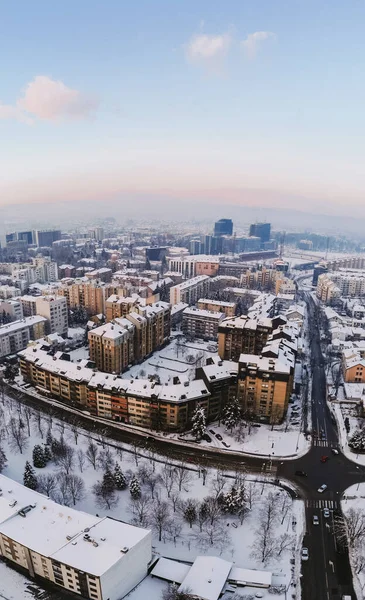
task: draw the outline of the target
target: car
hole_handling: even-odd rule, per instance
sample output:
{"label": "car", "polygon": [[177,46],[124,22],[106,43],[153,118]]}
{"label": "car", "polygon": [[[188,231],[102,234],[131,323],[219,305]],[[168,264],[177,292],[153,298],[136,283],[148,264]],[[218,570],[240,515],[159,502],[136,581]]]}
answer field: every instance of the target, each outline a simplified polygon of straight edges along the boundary
{"label": "car", "polygon": [[202,436],[202,439],[209,443],[211,443],[211,441],[212,441],[210,436],[206,433],[205,432]]}
{"label": "car", "polygon": [[331,448],[332,453],[336,455],[337,455],[339,454],[339,450],[335,448]]}
{"label": "car", "polygon": [[216,434],[216,438],[220,441],[224,440],[223,439],[221,435],[220,434]]}
{"label": "car", "polygon": [[262,426],[258,423],[252,423],[252,427],[255,427],[258,428]]}
{"label": "car", "polygon": [[296,477],[297,476],[307,477],[307,473],[305,471],[301,470],[296,470],[295,473]]}
{"label": "car", "polygon": [[231,447],[230,446],[230,444],[225,443],[227,442],[222,441],[222,444],[227,448]]}
{"label": "car", "polygon": [[309,553],[308,548],[304,547],[302,547],[301,558],[302,561],[308,561],[309,557]]}
{"label": "car", "polygon": [[313,525],[319,525],[319,517],[317,515],[313,515],[313,517],[312,521]]}
{"label": "car", "polygon": [[299,425],[300,423],[300,421],[292,421],[291,424],[294,425]]}
{"label": "car", "polygon": [[330,510],[328,508],[324,508],[323,511],[323,515],[325,518],[329,518],[330,516]]}
{"label": "car", "polygon": [[320,460],[320,462],[325,463],[329,460],[329,457],[325,455],[323,455]]}
{"label": "car", "polygon": [[326,491],[328,487],[326,484],[322,484],[318,489],[317,491],[320,493],[322,493]]}
{"label": "car", "polygon": [[213,435],[215,435],[215,431],[211,429],[209,429],[209,432]]}

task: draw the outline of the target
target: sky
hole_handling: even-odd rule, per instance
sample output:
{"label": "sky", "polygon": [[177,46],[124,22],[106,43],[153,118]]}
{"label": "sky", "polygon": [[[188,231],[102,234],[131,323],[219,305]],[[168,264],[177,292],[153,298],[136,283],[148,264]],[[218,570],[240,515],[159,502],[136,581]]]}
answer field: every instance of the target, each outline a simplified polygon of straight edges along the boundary
{"label": "sky", "polygon": [[361,0],[158,0],[62,0],[23,0],[0,3],[0,204],[118,199],[118,194],[160,195],[183,203],[185,199],[232,204],[270,206],[336,214],[356,213],[365,216],[365,76],[365,2]]}

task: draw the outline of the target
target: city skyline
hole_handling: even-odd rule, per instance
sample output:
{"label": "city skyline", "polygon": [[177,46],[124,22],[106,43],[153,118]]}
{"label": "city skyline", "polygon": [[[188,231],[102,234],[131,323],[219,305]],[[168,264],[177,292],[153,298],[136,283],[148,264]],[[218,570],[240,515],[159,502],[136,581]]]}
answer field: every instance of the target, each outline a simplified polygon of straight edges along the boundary
{"label": "city skyline", "polygon": [[216,201],[233,205],[290,208],[325,214],[364,213],[362,204],[365,182],[361,167],[363,130],[362,101],[365,89],[360,76],[365,54],[361,33],[365,7],[351,1],[345,5],[337,0],[320,6],[312,0],[306,4],[262,1],[230,2],[224,8],[212,2],[187,3],[181,9],[165,1],[132,6],[110,1],[102,6],[97,2],[82,2],[66,9],[37,2],[22,5],[22,12],[11,5],[3,7],[1,45],[4,74],[0,98],[1,159],[4,172],[0,186],[1,204],[117,199],[124,194],[185,200]]}

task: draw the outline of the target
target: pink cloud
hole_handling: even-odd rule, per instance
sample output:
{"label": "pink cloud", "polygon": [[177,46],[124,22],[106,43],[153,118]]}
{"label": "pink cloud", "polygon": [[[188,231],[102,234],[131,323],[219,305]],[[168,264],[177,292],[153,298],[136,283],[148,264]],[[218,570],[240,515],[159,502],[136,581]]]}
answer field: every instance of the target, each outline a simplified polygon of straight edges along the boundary
{"label": "pink cloud", "polygon": [[61,81],[57,81],[45,76],[40,75],[35,77],[33,81],[29,82],[26,86],[23,96],[18,99],[14,105],[4,105],[0,104],[0,119],[15,119],[22,122],[31,123],[36,119],[41,120],[55,121],[66,118],[80,119],[89,117],[94,112],[98,105],[97,100],[93,97],[89,96],[67,86]]}

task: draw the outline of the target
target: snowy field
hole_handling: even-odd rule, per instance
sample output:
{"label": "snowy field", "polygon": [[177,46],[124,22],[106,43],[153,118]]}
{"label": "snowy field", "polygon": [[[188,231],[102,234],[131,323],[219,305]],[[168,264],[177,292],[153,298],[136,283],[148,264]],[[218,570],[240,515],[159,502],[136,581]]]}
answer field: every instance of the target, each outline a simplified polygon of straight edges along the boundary
{"label": "snowy field", "polygon": [[205,342],[202,340],[197,340],[193,342],[189,342],[182,336],[177,335],[166,347],[161,350],[154,352],[152,356],[140,364],[135,366],[123,373],[122,378],[129,379],[137,377],[142,378],[146,378],[149,376],[158,376],[163,384],[168,383],[172,383],[174,377],[179,377],[181,382],[188,381],[195,378],[195,370],[197,367],[204,366],[208,357],[212,357],[217,355],[217,344],[214,342]]}
{"label": "snowy field", "polygon": [[[92,514],[109,515],[124,521],[151,527],[153,531],[153,551],[157,555],[193,562],[199,554],[220,556],[240,567],[271,571],[285,575],[289,588],[292,576],[296,584],[300,566],[298,559],[304,520],[302,502],[292,502],[287,493],[265,480],[256,482],[237,473],[225,474],[213,469],[201,472],[191,465],[167,464],[162,457],[159,462],[151,451],[115,444],[111,447],[102,435],[93,435],[94,439],[75,425],[69,425],[49,416],[32,410],[6,398],[4,405],[0,404],[0,443],[9,461],[2,474],[22,483],[25,461],[32,462],[33,445],[52,441],[56,452],[62,439],[68,449],[67,456],[49,460],[46,467],[34,469],[39,483],[49,489],[49,496]],[[102,480],[107,465],[113,473],[117,462],[127,482],[126,490],[113,490],[109,498],[94,495],[93,486]],[[20,578],[14,589],[11,575],[2,576],[5,567],[0,563],[0,595],[10,600],[28,596],[28,592],[16,596],[26,579]],[[263,554],[264,519],[269,513],[273,514],[266,541],[268,550]],[[73,498],[67,483],[67,470],[69,476],[76,476],[80,489]],[[141,496],[133,500],[129,487],[133,478],[137,480]],[[156,590],[156,600],[161,597],[161,583],[151,586],[151,595]],[[129,597],[133,600],[141,600],[143,594],[138,587]],[[156,517],[162,507],[162,524]],[[264,598],[273,597],[265,592]],[[296,565],[290,562],[296,557]]]}

